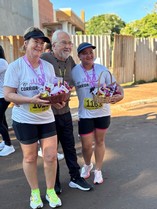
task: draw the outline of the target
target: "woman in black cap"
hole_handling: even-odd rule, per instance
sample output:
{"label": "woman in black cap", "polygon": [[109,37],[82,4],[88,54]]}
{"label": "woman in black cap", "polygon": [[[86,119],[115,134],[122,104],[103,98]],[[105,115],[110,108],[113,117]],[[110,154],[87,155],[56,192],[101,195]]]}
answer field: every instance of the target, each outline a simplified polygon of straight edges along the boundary
{"label": "woman in black cap", "polygon": [[[98,87],[103,87],[101,90],[105,89],[105,86],[110,84],[115,81],[114,77],[110,74],[108,69],[102,65],[94,63],[95,59],[93,49],[97,48],[91,44],[92,43],[84,42],[79,45],[77,50],[79,58],[82,63],[75,66],[72,71],[72,77],[74,81],[79,101],[79,108],[78,112],[79,116],[79,120],[78,124],[79,128],[79,133],[81,138],[82,146],[82,152],[85,163],[81,171],[81,177],[88,178],[93,167],[91,160],[92,155],[94,151],[95,159],[94,184],[99,184],[103,183],[102,166],[105,153],[105,138],[108,128],[110,124],[110,105],[106,103],[101,103],[93,101],[93,94],[99,93]],[[123,98],[123,92],[122,88],[118,84],[118,88],[121,94],[110,97],[110,103],[115,103],[119,101]],[[93,141],[94,143],[94,150],[93,147]]]}
{"label": "woman in black cap", "polygon": [[5,75],[4,86],[4,91],[5,99],[16,104],[13,108],[12,112],[13,126],[16,136],[20,143],[23,154],[23,169],[27,180],[31,189],[30,208],[43,208],[43,203],[40,194],[37,175],[38,139],[40,142],[43,154],[43,160],[46,183],[47,188],[46,193],[46,199],[48,200],[50,207],[54,208],[62,205],[61,201],[56,194],[54,190],[54,186],[56,174],[57,143],[57,139],[54,115],[53,114],[49,101],[40,99],[39,89],[43,89],[46,83],[52,83],[55,76],[54,69],[52,65],[45,61],[40,59],[40,57],[43,51],[44,43],[50,41],[39,28],[31,27],[24,32],[24,43],[25,55],[19,58],[10,64],[9,63],[8,69]]}

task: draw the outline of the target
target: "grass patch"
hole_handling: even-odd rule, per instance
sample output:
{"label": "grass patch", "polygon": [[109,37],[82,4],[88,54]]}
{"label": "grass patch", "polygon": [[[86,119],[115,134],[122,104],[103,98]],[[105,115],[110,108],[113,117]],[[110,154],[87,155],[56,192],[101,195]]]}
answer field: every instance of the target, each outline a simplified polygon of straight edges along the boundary
{"label": "grass patch", "polygon": [[132,86],[143,84],[150,83],[157,82],[157,78],[150,81],[148,81],[146,82],[145,80],[141,80],[134,82],[129,82],[124,84],[120,84],[123,88],[134,87]]}
{"label": "grass patch", "polygon": [[149,81],[147,81],[147,82],[143,80],[141,80],[134,82],[134,85],[138,84],[142,84],[147,83],[157,82],[157,78],[154,79]]}

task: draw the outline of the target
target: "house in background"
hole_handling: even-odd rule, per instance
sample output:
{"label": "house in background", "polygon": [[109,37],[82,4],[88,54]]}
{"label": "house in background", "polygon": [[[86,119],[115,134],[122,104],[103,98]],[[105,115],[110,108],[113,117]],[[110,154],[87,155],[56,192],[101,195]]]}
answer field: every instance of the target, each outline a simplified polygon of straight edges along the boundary
{"label": "house in background", "polygon": [[54,22],[52,23],[46,22],[41,25],[48,30],[49,32],[49,30],[53,32],[58,29],[61,29],[68,32],[73,35],[77,34],[75,33],[77,32],[81,32],[79,33],[84,34],[85,32],[85,16],[84,11],[81,11],[81,17],[79,17],[70,9],[72,8],[64,8],[54,11]]}
{"label": "house in background", "polygon": [[44,31],[47,36],[51,37],[52,33],[56,30],[58,29],[62,29],[70,33],[71,34],[75,35],[77,31],[80,31],[83,35],[85,31],[84,11],[81,12],[81,17],[79,17],[69,8],[60,9],[56,11],[53,8],[53,4],[48,0],[8,0],[6,1],[0,1],[0,16],[1,20],[0,25],[0,35],[6,36],[15,35],[23,35],[25,29],[33,25],[34,26],[38,27]]}

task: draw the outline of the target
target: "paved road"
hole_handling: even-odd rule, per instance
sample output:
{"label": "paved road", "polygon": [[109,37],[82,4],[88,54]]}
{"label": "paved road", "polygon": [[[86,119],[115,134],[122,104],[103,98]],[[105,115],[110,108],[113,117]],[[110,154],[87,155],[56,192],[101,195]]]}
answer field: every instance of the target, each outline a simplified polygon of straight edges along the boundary
{"label": "paved road", "polygon": [[[61,168],[61,180],[63,191],[60,197],[61,197],[63,204],[62,208],[65,209],[116,209],[157,209],[157,164],[156,160],[157,152],[157,102],[152,103],[136,105],[128,107],[117,108],[113,108],[113,113],[112,122],[107,135],[106,144],[106,155],[104,159],[103,170],[103,174],[105,178],[104,184],[94,186],[94,190],[90,192],[84,192],[72,189],[68,187],[69,177],[67,168],[64,160],[60,162]],[[14,154],[4,158],[0,158],[0,163],[1,167],[0,172],[0,195],[1,209],[29,209],[29,199],[30,191],[23,174],[22,166],[21,162],[22,158],[20,147],[11,130],[10,132],[16,151]],[[48,209],[49,207],[44,197],[45,191],[45,184],[42,166],[42,159],[39,157],[39,179],[42,196],[45,204],[44,208]],[[74,120],[74,130],[76,141],[76,147],[78,155],[78,161],[81,166],[83,165],[80,142],[77,136],[77,122]],[[93,178],[93,172],[88,181],[92,184]]]}

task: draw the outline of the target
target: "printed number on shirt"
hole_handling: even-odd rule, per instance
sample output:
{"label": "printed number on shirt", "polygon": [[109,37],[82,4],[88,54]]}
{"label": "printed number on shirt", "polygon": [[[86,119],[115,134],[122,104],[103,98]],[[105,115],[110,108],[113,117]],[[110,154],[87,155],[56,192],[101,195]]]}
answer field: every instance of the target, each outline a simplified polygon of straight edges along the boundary
{"label": "printed number on shirt", "polygon": [[46,106],[37,104],[30,104],[30,112],[35,113],[40,113],[48,110],[50,106]]}
{"label": "printed number on shirt", "polygon": [[87,109],[91,110],[98,109],[102,107],[102,104],[94,102],[92,98],[85,98],[84,101],[84,107]]}

